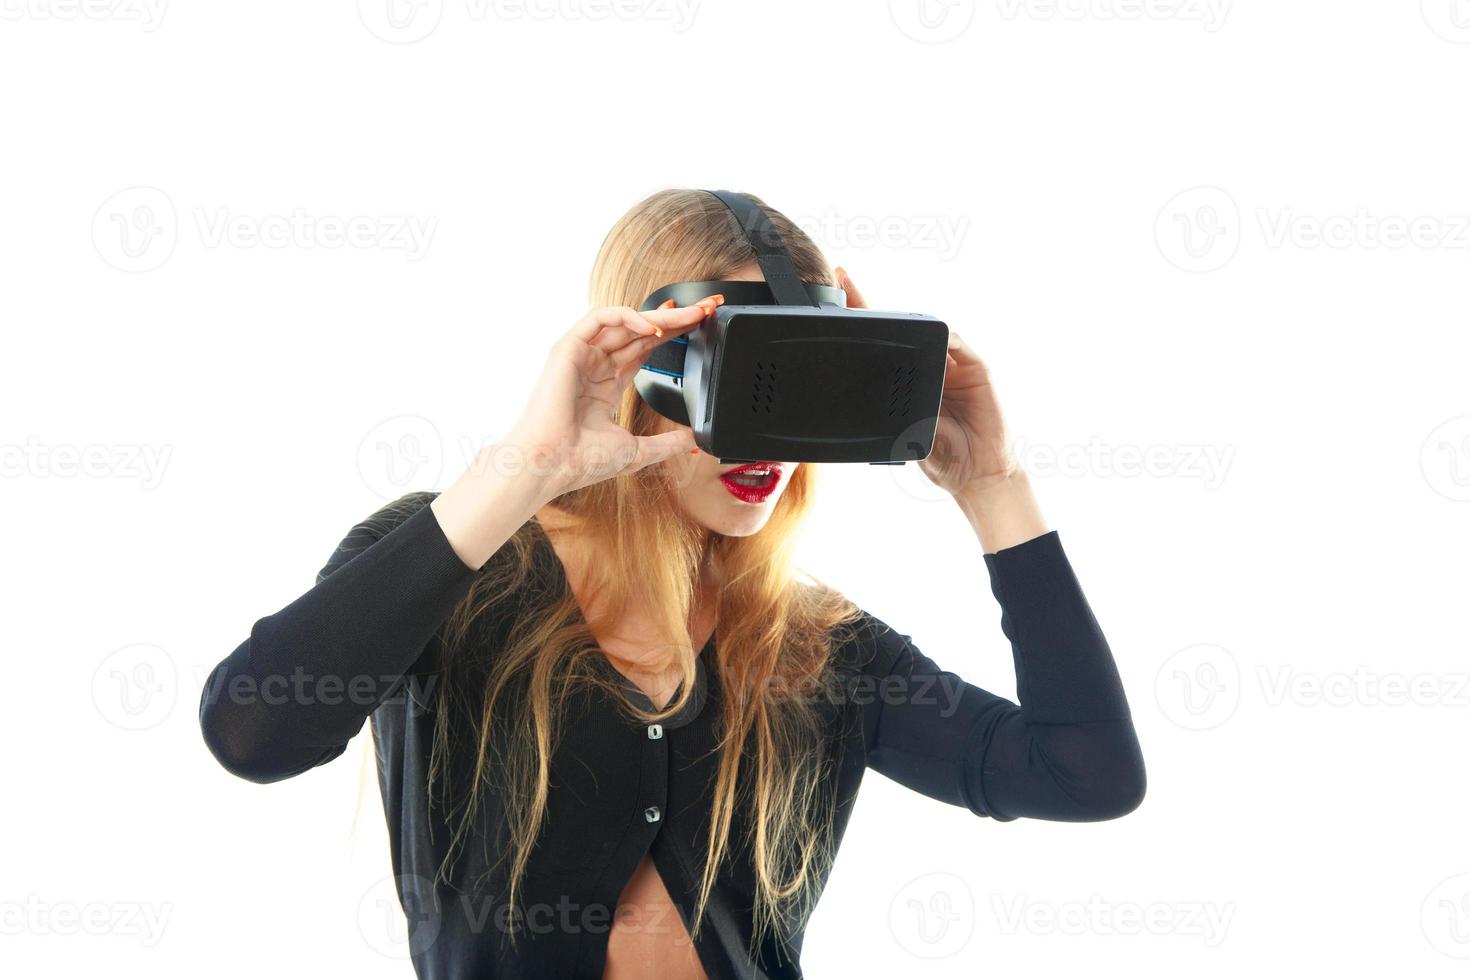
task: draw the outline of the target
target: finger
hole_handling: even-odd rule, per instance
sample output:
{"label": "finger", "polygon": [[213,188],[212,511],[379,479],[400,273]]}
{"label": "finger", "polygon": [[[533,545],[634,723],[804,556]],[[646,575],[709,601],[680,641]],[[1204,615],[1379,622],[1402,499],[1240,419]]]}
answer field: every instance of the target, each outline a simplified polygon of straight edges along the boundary
{"label": "finger", "polygon": [[613,384],[616,390],[620,392],[630,384],[647,361],[654,347],[663,342],[657,338],[644,338],[637,342],[629,345],[611,356],[613,371]]}
{"label": "finger", "polygon": [[[602,348],[613,364],[615,370],[621,373],[631,364],[640,364],[646,360],[653,349],[698,327],[704,321],[704,314],[696,312],[692,316],[671,308],[667,313],[682,313],[678,318],[668,320],[659,334],[629,337],[620,344],[614,344],[610,339]],[[699,310],[699,306],[686,309]]]}
{"label": "finger", "polygon": [[577,342],[605,349],[603,338],[604,331],[620,334],[620,341],[624,342],[632,337],[656,334],[659,328],[644,315],[627,306],[619,307],[600,307],[592,309],[569,330],[567,336]]}
{"label": "finger", "polygon": [[648,359],[654,349],[669,340],[667,336],[663,338],[652,336],[640,338],[609,355],[620,384],[631,377]]}
{"label": "finger", "polygon": [[653,350],[661,344],[669,342],[669,338],[645,337],[634,341],[609,356],[615,376],[615,383],[619,390],[629,384],[637,373],[649,359]]}
{"label": "finger", "polygon": [[[616,380],[621,387],[625,382],[629,364],[635,361],[641,364],[651,350],[664,341],[667,330],[660,328],[655,334],[638,336],[622,346],[607,351],[613,366]],[[649,314],[675,308],[675,302],[670,298],[651,311],[643,311]]]}
{"label": "finger", "polygon": [[952,329],[949,334],[947,353],[959,365],[971,364],[983,366],[983,361],[975,351],[967,345],[961,336]]}
{"label": "finger", "polygon": [[646,359],[647,353],[660,343],[688,332],[699,326],[724,300],[723,294],[716,294],[704,298],[689,307],[674,307],[672,300],[667,301],[656,309],[644,312],[643,316],[659,328],[654,335],[625,336],[620,344],[610,340],[597,346],[612,357],[620,371],[629,361]]}
{"label": "finger", "polygon": [[853,283],[850,276],[842,267],[838,266],[834,269],[838,286],[846,292],[848,308],[868,308],[864,298]]}
{"label": "finger", "polygon": [[664,339],[682,332],[686,332],[698,326],[707,316],[711,315],[718,304],[707,299],[687,307],[662,308],[644,313],[645,317],[658,326]]}
{"label": "finger", "polygon": [[572,329],[571,335],[581,342],[597,348],[605,353],[611,353],[642,336],[668,337],[692,329],[713,313],[716,306],[723,302],[723,296],[719,294],[702,299],[689,307],[662,306],[656,310],[637,311],[629,307],[606,307],[594,309]]}
{"label": "finger", "polygon": [[[674,306],[673,300],[667,300],[655,311],[661,315],[676,315],[680,310],[699,311],[706,317],[714,314],[717,307],[725,303],[725,297],[721,292],[704,297],[687,307],[679,308]],[[682,318],[678,318],[681,323]]]}
{"label": "finger", "polygon": [[603,307],[592,310],[563,337],[563,343],[573,344],[583,352],[596,351],[594,362],[584,362],[584,370],[594,371],[598,376],[590,379],[597,386],[612,382],[612,391],[620,391],[628,385],[653,348],[664,341],[696,327],[724,301],[723,295],[717,294],[704,298],[689,307],[673,307],[669,300],[655,310],[639,312],[627,307]]}
{"label": "finger", "polygon": [[634,459],[626,472],[632,472],[661,461],[683,454],[688,454],[697,448],[692,431],[685,427],[651,436],[636,436],[636,451]]}

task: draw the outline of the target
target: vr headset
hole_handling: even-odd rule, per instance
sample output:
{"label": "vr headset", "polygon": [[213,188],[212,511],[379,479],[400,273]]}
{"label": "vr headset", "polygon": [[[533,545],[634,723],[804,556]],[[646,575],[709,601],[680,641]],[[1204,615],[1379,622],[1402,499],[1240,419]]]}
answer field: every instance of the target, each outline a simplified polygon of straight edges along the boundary
{"label": "vr headset", "polygon": [[926,458],[932,449],[945,373],[949,331],[946,323],[926,315],[847,308],[844,289],[801,281],[786,247],[765,211],[747,196],[722,190],[709,192],[730,210],[753,249],[766,281],[691,281],[662,286],[647,298],[639,309],[649,311],[669,299],[684,307],[715,293],[723,294],[726,302],[691,332],[656,346],[635,377],[636,390],[655,412],[693,430],[697,446],[724,462],[861,462],[893,465]]}

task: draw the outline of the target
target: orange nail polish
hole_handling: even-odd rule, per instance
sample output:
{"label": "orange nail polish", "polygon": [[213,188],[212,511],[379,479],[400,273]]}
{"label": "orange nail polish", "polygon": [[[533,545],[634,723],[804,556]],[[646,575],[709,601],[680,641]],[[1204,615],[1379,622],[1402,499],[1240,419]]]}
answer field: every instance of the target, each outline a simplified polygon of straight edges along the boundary
{"label": "orange nail polish", "polygon": [[675,307],[675,301],[672,299],[667,299],[656,308],[661,310]]}

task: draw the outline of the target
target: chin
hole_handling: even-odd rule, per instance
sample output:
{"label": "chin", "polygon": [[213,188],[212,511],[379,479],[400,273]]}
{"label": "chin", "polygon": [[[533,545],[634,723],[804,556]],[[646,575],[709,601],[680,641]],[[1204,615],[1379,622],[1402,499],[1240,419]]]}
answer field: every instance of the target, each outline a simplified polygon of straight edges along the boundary
{"label": "chin", "polygon": [[778,498],[774,497],[757,506],[744,504],[732,499],[704,512],[692,515],[696,521],[712,532],[729,537],[745,537],[759,532],[768,521]]}
{"label": "chin", "polygon": [[763,518],[758,521],[748,520],[719,527],[711,528],[714,532],[726,537],[745,537],[755,534],[765,526],[766,520]]}

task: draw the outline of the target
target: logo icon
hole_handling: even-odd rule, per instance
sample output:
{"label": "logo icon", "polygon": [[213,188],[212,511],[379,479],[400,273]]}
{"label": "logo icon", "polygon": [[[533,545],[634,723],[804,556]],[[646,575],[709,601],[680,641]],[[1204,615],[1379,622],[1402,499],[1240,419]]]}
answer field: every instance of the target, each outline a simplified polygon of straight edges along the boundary
{"label": "logo icon", "polygon": [[176,211],[168,195],[156,187],[136,186],[121,190],[105,201],[95,213],[92,224],[92,238],[99,255],[113,267],[125,272],[145,272],[159,267],[170,257],[175,247],[178,235]]}
{"label": "logo icon", "polygon": [[358,448],[358,469],[364,484],[377,495],[386,500],[396,499],[416,486],[435,485],[442,474],[444,450],[443,441],[437,428],[427,419],[419,416],[405,415],[385,420],[365,435]]}
{"label": "logo icon", "polygon": [[431,948],[438,936],[442,923],[431,881],[419,875],[402,875],[382,878],[368,890],[360,901],[357,914],[359,930],[368,945],[383,956],[394,959],[404,959],[419,955]]}
{"label": "logo icon", "polygon": [[1204,730],[1217,727],[1231,718],[1239,705],[1241,694],[1241,678],[1238,663],[1231,652],[1216,644],[1199,644],[1175,652],[1160,666],[1155,679],[1155,698],[1165,716],[1180,727],[1192,730]]}
{"label": "logo icon", "polygon": [[443,0],[358,0],[357,4],[359,17],[364,26],[375,36],[388,43],[401,44],[414,43],[428,36],[437,28],[443,13]]}
{"label": "logo icon", "polygon": [[1470,414],[1447,420],[1430,433],[1421,450],[1421,470],[1430,487],[1446,498],[1457,501],[1470,501]]}
{"label": "logo icon", "polygon": [[135,644],[113,651],[99,664],[92,677],[92,697],[97,710],[109,723],[126,730],[137,731],[153,728],[162,722],[171,714],[178,697],[178,679],[176,666],[168,653],[159,647],[149,644]]}
{"label": "logo icon", "polygon": [[1176,267],[1189,272],[1209,272],[1221,268],[1233,258],[1239,246],[1241,231],[1239,209],[1230,194],[1218,187],[1202,186],[1183,191],[1168,202],[1159,213],[1155,226],[1155,239],[1161,254]]}
{"label": "logo icon", "polygon": [[972,22],[975,12],[975,0],[889,0],[891,18],[900,31],[910,38],[919,42],[936,44],[950,41],[964,33]]}
{"label": "logo icon", "polygon": [[[908,454],[917,454],[926,443],[930,446],[929,454],[925,459],[935,465],[942,472],[959,462],[952,446],[938,436],[937,420],[933,417],[910,424],[895,440],[895,446],[903,448]],[[896,486],[914,499],[926,502],[950,500],[950,494],[925,475],[915,459],[899,465],[886,465]]]}
{"label": "logo icon", "polygon": [[935,872],[912,879],[895,894],[889,909],[890,930],[901,947],[914,956],[927,959],[937,959],[956,955],[969,942],[975,930],[976,914],[973,893],[965,880],[949,872]]}
{"label": "logo icon", "polygon": [[1461,873],[1443,880],[1428,893],[1421,907],[1421,926],[1428,941],[1440,953],[1456,959],[1470,959],[1470,873]]}
{"label": "logo icon", "polygon": [[1470,0],[1421,0],[1421,12],[1428,26],[1440,37],[1453,43],[1470,43]]}

